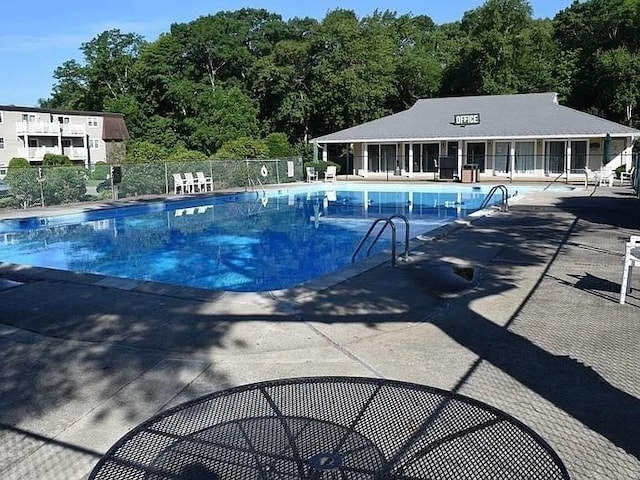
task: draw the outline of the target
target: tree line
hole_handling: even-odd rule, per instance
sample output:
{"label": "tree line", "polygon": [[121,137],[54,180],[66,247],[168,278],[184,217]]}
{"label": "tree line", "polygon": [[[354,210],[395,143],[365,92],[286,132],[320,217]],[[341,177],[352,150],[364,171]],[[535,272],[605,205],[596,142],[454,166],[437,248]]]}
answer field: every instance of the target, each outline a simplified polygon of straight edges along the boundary
{"label": "tree line", "polygon": [[156,151],[208,156],[258,155],[273,136],[290,144],[299,153],[308,153],[308,139],[407,109],[421,98],[468,95],[503,94],[557,91],[563,104],[632,126],[640,125],[637,108],[640,94],[640,0],[578,0],[551,19],[533,19],[531,6],[527,0],[487,0],[482,6],[466,12],[460,21],[437,25],[427,16],[378,11],[360,18],[351,10],[339,9],[328,12],[322,20],[310,18],[283,19],[281,15],[262,9],[247,8],[235,11],[223,11],[185,23],[175,23],[151,43],[136,33],[107,30],[81,46],[82,61],[68,60],[56,69],[51,97],[39,100],[41,107],[124,113],[131,134],[132,152]]}

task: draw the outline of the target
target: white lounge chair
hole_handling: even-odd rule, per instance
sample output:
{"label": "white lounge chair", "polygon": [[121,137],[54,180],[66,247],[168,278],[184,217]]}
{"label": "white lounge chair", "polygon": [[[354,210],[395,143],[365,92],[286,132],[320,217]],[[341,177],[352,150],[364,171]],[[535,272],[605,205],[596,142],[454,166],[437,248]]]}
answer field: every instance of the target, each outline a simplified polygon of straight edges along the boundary
{"label": "white lounge chair", "polygon": [[306,167],[306,171],[307,181],[308,183],[317,182],[318,180],[318,173],[315,169],[314,167]]}
{"label": "white lounge chair", "polygon": [[335,182],[336,180],[337,168],[334,164],[334,166],[327,166],[326,170],[324,174],[324,179],[325,183],[330,182]]}
{"label": "white lounge chair", "polygon": [[204,172],[198,171],[200,172],[196,172],[196,177],[198,184],[199,191],[211,192],[212,190],[212,177],[205,177]]}
{"label": "white lounge chair", "polygon": [[620,294],[620,304],[624,304],[626,300],[626,296],[631,292],[632,274],[633,266],[640,267],[640,236],[631,236],[630,241],[626,243],[625,250],[624,263]]}
{"label": "white lounge chair", "polygon": [[601,171],[599,174],[599,186],[607,186],[612,187],[615,176],[613,171]]}
{"label": "white lounge chair", "polygon": [[176,173],[172,174],[174,182],[174,194],[178,194],[179,193],[183,194],[186,193],[187,184],[180,173]]}

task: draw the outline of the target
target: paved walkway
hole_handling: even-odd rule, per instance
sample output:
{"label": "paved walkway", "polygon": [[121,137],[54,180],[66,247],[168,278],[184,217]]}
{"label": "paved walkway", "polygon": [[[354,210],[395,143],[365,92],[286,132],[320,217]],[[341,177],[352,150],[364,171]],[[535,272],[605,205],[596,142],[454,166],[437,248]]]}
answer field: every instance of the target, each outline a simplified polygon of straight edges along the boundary
{"label": "paved walkway", "polygon": [[629,188],[617,187],[534,194],[514,204],[508,213],[494,213],[416,243],[409,261],[393,268],[385,264],[319,292],[304,288],[273,294],[234,294],[213,292],[0,265],[0,366],[0,479],[84,479],[98,459],[122,434],[162,409],[212,391],[246,383],[286,377],[326,375],[374,376],[416,382],[456,391],[501,408],[530,426],[549,442],[564,461],[573,479],[640,479],[640,393],[638,344],[640,336],[640,292],[633,291],[625,306],[618,304],[623,246],[629,235],[640,234],[640,203]]}

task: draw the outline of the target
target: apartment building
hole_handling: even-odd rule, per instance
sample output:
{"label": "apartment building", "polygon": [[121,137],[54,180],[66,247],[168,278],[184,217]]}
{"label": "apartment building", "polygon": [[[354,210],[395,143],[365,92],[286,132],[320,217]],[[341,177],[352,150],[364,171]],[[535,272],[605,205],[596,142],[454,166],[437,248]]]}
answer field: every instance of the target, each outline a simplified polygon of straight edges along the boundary
{"label": "apartment building", "polygon": [[98,162],[118,162],[124,151],[124,142],[129,136],[123,115],[114,113],[74,111],[14,106],[15,105],[0,105],[0,178],[4,177],[9,161],[15,157],[26,158],[33,166],[42,164],[44,155],[48,153],[66,155],[74,163],[88,167]]}

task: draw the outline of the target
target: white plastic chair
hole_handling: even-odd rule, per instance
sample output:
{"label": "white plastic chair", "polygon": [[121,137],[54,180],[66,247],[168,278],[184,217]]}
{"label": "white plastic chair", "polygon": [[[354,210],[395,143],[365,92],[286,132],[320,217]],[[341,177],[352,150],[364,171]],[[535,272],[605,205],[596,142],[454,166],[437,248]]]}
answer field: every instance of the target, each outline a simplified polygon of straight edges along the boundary
{"label": "white plastic chair", "polygon": [[599,185],[600,181],[600,176],[598,172],[594,171],[587,167],[584,168],[585,176],[585,188],[587,187],[589,183],[594,183],[595,185]]}
{"label": "white plastic chair", "polygon": [[190,192],[188,193],[193,193],[197,191],[199,191],[199,185],[198,183],[191,172],[185,172],[184,175],[185,179],[185,183],[186,189]]}
{"label": "white plastic chair", "polygon": [[630,241],[625,244],[625,251],[623,273],[620,294],[620,304],[624,304],[626,299],[626,295],[631,292],[632,274],[632,270],[634,266],[640,267],[640,236],[631,236]]}
{"label": "white plastic chair", "polygon": [[307,182],[309,183],[318,181],[318,173],[315,169],[314,167],[306,167]]}
{"label": "white plastic chair", "polygon": [[178,194],[179,193],[183,194],[186,193],[185,187],[187,187],[187,184],[180,173],[176,173],[172,174],[174,181],[174,194]]}
{"label": "white plastic chair", "polygon": [[337,168],[336,166],[327,166],[324,176],[324,179],[325,183],[328,182],[335,182],[336,180]]}
{"label": "white plastic chair", "polygon": [[212,190],[212,177],[205,177],[204,172],[198,171],[200,172],[196,172],[196,176],[198,184],[199,191],[211,192]]}
{"label": "white plastic chair", "polygon": [[635,171],[635,167],[634,167],[628,172],[621,172],[620,175],[620,184],[621,186],[627,184],[631,185],[632,184],[634,169]]}

